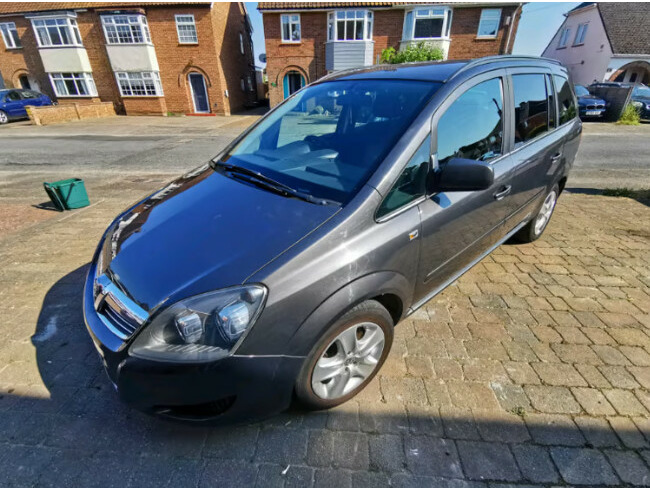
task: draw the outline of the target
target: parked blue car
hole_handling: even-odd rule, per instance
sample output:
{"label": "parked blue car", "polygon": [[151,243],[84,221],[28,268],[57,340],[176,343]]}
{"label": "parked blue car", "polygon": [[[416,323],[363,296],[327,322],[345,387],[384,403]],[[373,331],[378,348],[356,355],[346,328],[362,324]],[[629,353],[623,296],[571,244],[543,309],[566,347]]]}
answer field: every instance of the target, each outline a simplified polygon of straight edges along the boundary
{"label": "parked blue car", "polygon": [[14,119],[27,118],[26,106],[44,106],[53,104],[51,100],[48,96],[36,91],[27,89],[8,89],[4,90],[0,90],[0,124],[5,124]]}
{"label": "parked blue car", "polygon": [[581,119],[590,118],[599,118],[603,116],[607,107],[606,101],[590,93],[588,89],[582,85],[574,85],[575,91],[578,100],[579,112],[579,116]]}
{"label": "parked blue car", "polygon": [[590,85],[589,88],[592,90],[599,87],[633,87],[629,103],[635,107],[636,107],[640,114],[641,120],[650,120],[650,87],[643,84],[636,84],[620,82],[599,82]]}

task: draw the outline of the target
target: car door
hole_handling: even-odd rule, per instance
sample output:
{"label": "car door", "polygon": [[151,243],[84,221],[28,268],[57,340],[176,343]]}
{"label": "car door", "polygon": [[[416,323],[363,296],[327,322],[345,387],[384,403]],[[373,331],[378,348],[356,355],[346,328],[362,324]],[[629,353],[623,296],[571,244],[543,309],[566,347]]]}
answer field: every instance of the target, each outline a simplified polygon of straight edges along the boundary
{"label": "car door", "polygon": [[486,190],[466,192],[442,192],[433,194],[419,204],[421,219],[421,247],[418,279],[415,292],[416,307],[424,302],[501,241],[503,237],[503,224],[509,204],[510,180],[512,163],[508,155],[507,136],[508,131],[507,80],[503,71],[496,71],[482,75],[464,83],[441,106],[433,118],[433,140],[432,151],[438,166],[443,167],[453,156],[489,162],[494,172],[494,183]]}
{"label": "car door", "polygon": [[15,90],[10,90],[5,96],[4,111],[11,117],[17,117],[25,115],[26,113],[21,95]]}
{"label": "car door", "polygon": [[40,93],[30,90],[25,90],[20,91],[23,101],[24,107],[29,106],[39,106],[43,105],[43,99]]}
{"label": "car door", "polygon": [[513,229],[534,215],[564,158],[563,149],[564,139],[561,132],[556,130],[557,113],[555,93],[549,73],[539,69],[508,69],[511,105],[513,112],[512,152],[511,157],[514,165],[511,195],[505,226],[507,230]]}

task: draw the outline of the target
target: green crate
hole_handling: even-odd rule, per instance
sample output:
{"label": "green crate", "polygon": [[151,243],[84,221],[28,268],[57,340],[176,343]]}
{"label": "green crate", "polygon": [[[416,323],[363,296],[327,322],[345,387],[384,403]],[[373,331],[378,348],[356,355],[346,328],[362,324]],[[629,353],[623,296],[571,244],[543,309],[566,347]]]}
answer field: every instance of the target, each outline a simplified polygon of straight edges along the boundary
{"label": "green crate", "polygon": [[68,209],[75,209],[84,207],[90,204],[83,179],[73,178],[50,183],[44,182],[44,188],[50,198],[57,209],[61,211]]}

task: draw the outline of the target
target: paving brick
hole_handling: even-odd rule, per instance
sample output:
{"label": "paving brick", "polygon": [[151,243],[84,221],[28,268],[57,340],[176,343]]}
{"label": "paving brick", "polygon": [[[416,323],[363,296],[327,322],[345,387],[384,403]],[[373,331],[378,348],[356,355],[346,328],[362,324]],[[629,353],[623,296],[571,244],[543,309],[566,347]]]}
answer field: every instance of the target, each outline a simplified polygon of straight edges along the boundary
{"label": "paving brick", "polygon": [[530,400],[533,407],[543,413],[580,413],[581,409],[568,388],[536,385],[529,385],[524,388],[527,395]]}
{"label": "paving brick", "polygon": [[257,440],[259,429],[257,426],[246,426],[234,429],[229,427],[211,430],[207,438],[203,451],[204,457],[211,457],[223,459],[251,459],[255,453]]}
{"label": "paving brick", "polygon": [[563,478],[567,483],[577,485],[617,485],[619,482],[618,478],[602,453],[594,449],[566,448],[551,448],[551,455]]}
{"label": "paving brick", "polygon": [[474,410],[473,413],[475,422],[482,439],[489,442],[498,442],[511,443],[524,442],[530,440],[530,436],[522,417],[509,413],[479,410]]}
{"label": "paving brick", "polygon": [[621,481],[635,486],[646,487],[650,484],[650,471],[641,458],[633,452],[625,451],[606,450],[605,453],[611,464],[614,468]]}
{"label": "paving brick", "polygon": [[507,445],[496,443],[477,442],[469,441],[459,441],[457,444],[462,463],[467,477],[473,480],[480,480],[515,481],[520,480],[521,475],[514,458]]}
{"label": "paving brick", "polygon": [[255,483],[257,472],[257,467],[251,463],[239,461],[228,461],[228,472],[223,472],[223,466],[214,461],[206,463],[198,485],[204,487],[252,487]]}
{"label": "paving brick", "polygon": [[396,402],[423,405],[427,404],[427,396],[424,381],[419,378],[413,378],[383,377],[383,375],[380,379],[381,390],[386,401],[390,403]]}
{"label": "paving brick", "polygon": [[333,467],[345,468],[360,471],[369,469],[369,452],[367,435],[363,434],[346,432],[338,432],[335,437],[334,448]]}
{"label": "paving brick", "polygon": [[587,386],[587,382],[582,377],[575,369],[572,365],[561,363],[532,363],[531,366],[536,372],[544,383],[553,386]]}
{"label": "paving brick", "polygon": [[535,442],[545,445],[583,446],[585,441],[580,431],[571,418],[565,415],[543,415],[532,414],[524,416],[525,421],[529,431]]}
{"label": "paving brick", "polygon": [[596,416],[603,415],[615,415],[616,413],[615,409],[611,406],[603,394],[598,390],[591,388],[572,388],[571,391],[580,404],[588,414]]}
{"label": "paving brick", "polygon": [[443,425],[445,437],[456,440],[461,439],[467,439],[476,440],[480,439],[477,427],[473,417],[473,413],[469,410],[453,408],[442,408],[440,411],[441,418]]}
{"label": "paving brick", "polygon": [[402,437],[398,435],[369,435],[369,444],[370,466],[371,470],[392,472],[402,470],[406,464]]}
{"label": "paving brick", "polygon": [[416,377],[425,378],[429,378],[434,376],[434,372],[430,358],[426,357],[420,357],[410,356],[405,359],[406,363],[407,370],[410,375]]}
{"label": "paving brick", "polygon": [[606,419],[584,416],[575,417],[574,421],[580,429],[588,443],[595,447],[620,447],[620,442],[615,433]]}
{"label": "paving brick", "polygon": [[552,344],[552,348],[559,358],[564,362],[573,364],[574,363],[597,365],[601,365],[602,361],[599,358],[588,345],[568,344]]}
{"label": "paving brick", "polygon": [[591,343],[599,345],[613,345],[617,342],[610,336],[607,333],[604,329],[597,327],[582,327],[581,329],[584,334],[588,337]]}
{"label": "paving brick", "polygon": [[273,462],[283,464],[298,464],[302,462],[306,456],[307,450],[308,435],[307,431],[297,430],[288,430],[285,428],[278,428],[273,427],[262,429],[259,434],[255,459],[262,462]]}
{"label": "paving brick", "polygon": [[386,474],[378,472],[352,472],[352,488],[387,488],[389,485],[389,478]]}
{"label": "paving brick", "polygon": [[549,454],[546,448],[538,446],[521,444],[512,446],[513,453],[521,471],[523,478],[537,484],[552,483],[557,483],[559,480],[559,475],[552,462]]}
{"label": "paving brick", "polygon": [[531,411],[532,409],[530,402],[523,388],[518,385],[503,383],[491,383],[491,387],[502,409],[514,413],[519,413],[522,411]]}
{"label": "paving brick", "polygon": [[641,449],[649,447],[648,442],[643,435],[637,428],[636,424],[630,419],[626,417],[608,417],[608,421],[618,436],[625,446],[634,449]]}
{"label": "paving brick", "polygon": [[436,376],[437,376],[445,380],[459,380],[463,379],[463,373],[461,365],[458,361],[451,359],[433,359],[432,362],[433,366]]}
{"label": "paving brick", "polygon": [[509,379],[500,361],[496,361],[484,359],[469,359],[463,361],[462,364],[464,375],[464,379],[470,382],[480,382],[487,383],[493,381],[507,382]]}
{"label": "paving brick", "polygon": [[474,409],[472,408],[495,409],[499,407],[498,402],[492,390],[486,384],[454,381],[453,381],[447,382],[447,387],[452,404],[456,407]]}
{"label": "paving brick", "polygon": [[608,332],[617,342],[623,345],[646,347],[650,345],[650,338],[639,329],[627,327],[620,327],[616,328],[611,328]]}
{"label": "paving brick", "polygon": [[602,391],[609,401],[614,407],[618,413],[624,416],[628,416],[647,415],[647,411],[634,395],[633,392],[619,389],[606,389]]}
{"label": "paving brick", "polygon": [[619,349],[635,366],[650,367],[650,354],[646,351],[640,347],[628,346],[620,346]]}
{"label": "paving brick", "polygon": [[590,387],[599,388],[610,388],[611,386],[607,380],[601,373],[596,366],[589,365],[583,364],[576,364],[575,367],[578,371],[588,383]]}
{"label": "paving brick", "polygon": [[316,469],[314,476],[314,486],[320,488],[346,488],[351,486],[352,482],[352,477],[350,472],[336,469]]}
{"label": "paving brick", "polygon": [[407,436],[405,439],[405,447],[407,467],[409,471],[416,475],[420,475],[437,476],[455,478],[462,478],[463,474],[460,463],[459,457],[453,440],[437,438],[426,436]]}
{"label": "paving brick", "polygon": [[639,387],[639,385],[635,379],[625,367],[619,366],[602,366],[598,368],[614,388],[629,389],[633,389]]}
{"label": "paving brick", "polygon": [[503,347],[498,341],[482,340],[473,340],[465,342],[465,347],[470,357],[473,357],[481,359],[488,359],[505,361],[509,360],[509,356]]}
{"label": "paving brick", "polygon": [[335,432],[327,430],[319,430],[315,431],[310,431],[309,435],[307,456],[306,457],[306,462],[311,466],[329,466],[332,462],[334,447]]}
{"label": "paving brick", "polygon": [[[529,363],[523,362],[507,362],[503,364],[506,371],[514,384],[540,384],[540,379]],[[649,382],[650,380],[650,373],[649,375]]]}

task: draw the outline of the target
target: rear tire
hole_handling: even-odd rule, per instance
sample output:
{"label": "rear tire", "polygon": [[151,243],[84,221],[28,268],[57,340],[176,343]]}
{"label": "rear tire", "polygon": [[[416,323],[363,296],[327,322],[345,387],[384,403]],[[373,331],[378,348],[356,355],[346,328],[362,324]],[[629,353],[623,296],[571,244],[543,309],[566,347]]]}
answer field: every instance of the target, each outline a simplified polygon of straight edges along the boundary
{"label": "rear tire", "polygon": [[9,121],[8,115],[4,111],[0,110],[0,124],[7,124]]}
{"label": "rear tire", "polygon": [[560,192],[559,187],[556,183],[551,190],[546,196],[534,218],[513,236],[513,241],[520,243],[529,243],[534,241],[541,237],[551,219]]}
{"label": "rear tire", "polygon": [[354,307],[333,324],[315,345],[306,359],[296,381],[295,391],[298,401],[302,407],[312,410],[322,410],[342,404],[358,394],[375,376],[380,369],[389,353],[393,339],[393,320],[387,310],[377,301],[368,300]]}

